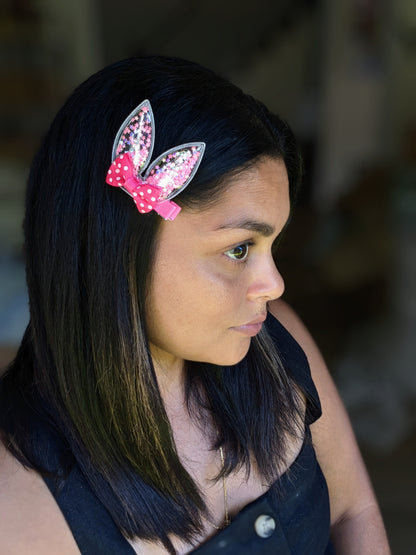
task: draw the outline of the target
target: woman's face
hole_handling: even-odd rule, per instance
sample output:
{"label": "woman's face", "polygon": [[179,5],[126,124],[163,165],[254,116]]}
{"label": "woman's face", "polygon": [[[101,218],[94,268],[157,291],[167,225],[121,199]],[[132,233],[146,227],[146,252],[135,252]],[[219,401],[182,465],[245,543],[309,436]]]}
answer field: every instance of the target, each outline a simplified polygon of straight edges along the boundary
{"label": "woman's face", "polygon": [[258,333],[265,318],[267,302],[282,295],[285,284],[274,263],[271,251],[273,243],[284,227],[289,216],[290,206],[287,172],[283,160],[271,158],[264,159],[224,184],[224,192],[213,207],[198,213],[183,209],[174,221],[162,221],[159,234],[153,273],[148,297],[147,320],[151,352],[156,364],[166,369],[184,360],[202,361],[220,365],[234,365],[246,355],[252,337]]}

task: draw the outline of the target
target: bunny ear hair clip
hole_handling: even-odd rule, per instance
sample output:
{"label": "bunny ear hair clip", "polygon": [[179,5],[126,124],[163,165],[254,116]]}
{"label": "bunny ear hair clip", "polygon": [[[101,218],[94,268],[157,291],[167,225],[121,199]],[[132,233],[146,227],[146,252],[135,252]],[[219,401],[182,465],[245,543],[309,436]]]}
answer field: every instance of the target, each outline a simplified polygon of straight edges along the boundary
{"label": "bunny ear hair clip", "polygon": [[190,182],[194,176],[202,159],[206,143],[201,142],[181,144],[165,152],[149,165],[153,150],[155,130],[154,116],[149,100],[144,100],[125,120],[117,133],[113,146],[112,157],[113,161],[107,173],[106,181],[109,185],[120,187],[132,197],[140,213],[147,213],[154,210],[166,220],[174,220],[182,208],[170,200],[180,193]]}

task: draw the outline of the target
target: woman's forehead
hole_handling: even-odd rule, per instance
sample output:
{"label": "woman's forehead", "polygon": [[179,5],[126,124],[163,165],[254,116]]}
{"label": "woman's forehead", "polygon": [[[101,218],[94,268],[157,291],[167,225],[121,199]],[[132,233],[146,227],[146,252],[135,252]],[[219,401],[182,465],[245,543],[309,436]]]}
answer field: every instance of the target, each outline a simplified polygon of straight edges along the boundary
{"label": "woman's forehead", "polygon": [[203,210],[193,210],[183,209],[174,222],[163,222],[163,227],[174,232],[174,228],[188,228],[188,232],[203,233],[225,232],[234,229],[246,229],[268,237],[284,226],[289,216],[290,210],[289,189],[286,168],[284,162],[279,159],[267,158],[227,180],[223,183],[224,189],[219,195],[214,204]]}

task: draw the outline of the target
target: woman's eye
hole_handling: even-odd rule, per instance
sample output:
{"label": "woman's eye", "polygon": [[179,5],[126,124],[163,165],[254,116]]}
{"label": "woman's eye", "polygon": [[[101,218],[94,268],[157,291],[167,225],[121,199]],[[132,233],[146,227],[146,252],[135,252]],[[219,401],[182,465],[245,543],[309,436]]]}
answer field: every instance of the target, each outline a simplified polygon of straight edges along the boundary
{"label": "woman's eye", "polygon": [[229,250],[225,253],[229,258],[235,261],[244,261],[247,257],[249,252],[249,248],[250,244],[249,243],[246,243],[239,245]]}

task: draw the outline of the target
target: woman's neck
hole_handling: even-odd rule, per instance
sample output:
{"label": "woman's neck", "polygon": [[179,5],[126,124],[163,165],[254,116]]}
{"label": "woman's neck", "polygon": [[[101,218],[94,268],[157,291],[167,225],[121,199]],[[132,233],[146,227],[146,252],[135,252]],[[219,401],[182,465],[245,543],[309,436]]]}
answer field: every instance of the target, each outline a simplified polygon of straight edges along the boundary
{"label": "woman's neck", "polygon": [[169,358],[165,357],[161,358],[158,351],[154,349],[151,349],[154,368],[160,392],[163,400],[166,406],[174,406],[179,404],[183,407],[184,398],[185,380],[184,361],[174,357]]}

